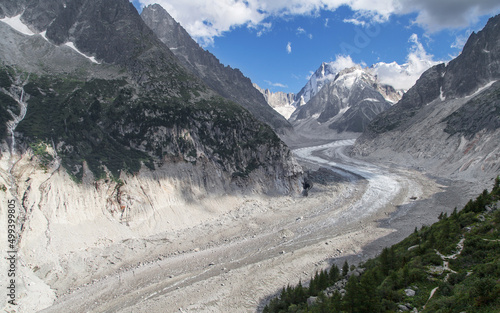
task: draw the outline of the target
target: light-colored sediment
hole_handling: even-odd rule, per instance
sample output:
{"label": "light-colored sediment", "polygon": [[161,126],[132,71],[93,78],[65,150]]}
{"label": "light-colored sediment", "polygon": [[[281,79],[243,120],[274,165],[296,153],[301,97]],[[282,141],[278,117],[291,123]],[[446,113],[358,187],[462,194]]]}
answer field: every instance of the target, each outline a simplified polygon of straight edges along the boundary
{"label": "light-colored sediment", "polygon": [[[315,271],[347,257],[352,262],[362,260],[395,239],[382,241],[372,248],[362,248],[397,231],[410,232],[417,226],[433,222],[438,216],[426,202],[443,187],[415,171],[386,168],[350,159],[343,152],[352,141],[344,141],[316,147],[298,149],[295,154],[310,168],[326,167],[331,170],[326,183],[315,183],[308,197],[294,196],[270,197],[255,194],[208,197],[201,190],[196,197],[179,196],[161,197],[161,192],[183,190],[185,182],[165,177],[161,180],[130,178],[121,192],[131,206],[140,209],[142,201],[157,210],[137,211],[127,219],[107,209],[100,199],[111,199],[116,186],[102,182],[95,186],[77,185],[62,171],[43,173],[42,169],[35,169],[28,163],[17,168],[19,178],[27,176],[37,177],[41,191],[49,177],[51,191],[37,194],[51,195],[52,199],[34,199],[33,203],[54,203],[62,193],[70,193],[79,201],[89,201],[83,204],[88,210],[76,212],[68,205],[66,210],[54,212],[49,205],[32,207],[21,242],[20,261],[20,305],[17,312],[35,312],[48,306],[55,297],[55,302],[42,312],[254,312],[262,308],[267,298],[285,285],[308,281]],[[0,192],[3,202],[8,197],[7,193]],[[392,222],[399,223],[397,229],[390,227]],[[191,185],[191,193],[196,195],[197,189]],[[386,220],[384,228],[378,223]],[[420,214],[417,221],[412,214]]]}

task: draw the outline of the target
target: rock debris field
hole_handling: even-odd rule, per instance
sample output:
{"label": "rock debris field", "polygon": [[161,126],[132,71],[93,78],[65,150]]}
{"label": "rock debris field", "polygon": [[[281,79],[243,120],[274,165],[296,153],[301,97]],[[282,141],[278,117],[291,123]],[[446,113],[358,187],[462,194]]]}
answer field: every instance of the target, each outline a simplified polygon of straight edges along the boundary
{"label": "rock debris field", "polygon": [[313,185],[308,197],[279,197],[247,196],[233,200],[234,208],[215,218],[210,219],[188,228],[180,229],[150,238],[130,240],[123,244],[121,254],[131,253],[142,257],[143,261],[123,266],[112,274],[96,278],[90,283],[59,294],[53,305],[41,312],[260,312],[269,298],[287,284],[306,283],[316,270],[327,268],[334,263],[340,265],[346,260],[353,265],[379,253],[381,249],[402,239],[417,227],[435,222],[440,211],[450,211],[467,200],[462,197],[473,188],[462,183],[432,179],[416,171],[373,164],[349,158],[344,151],[355,141],[343,140],[317,146],[293,150],[301,163],[310,170]]}

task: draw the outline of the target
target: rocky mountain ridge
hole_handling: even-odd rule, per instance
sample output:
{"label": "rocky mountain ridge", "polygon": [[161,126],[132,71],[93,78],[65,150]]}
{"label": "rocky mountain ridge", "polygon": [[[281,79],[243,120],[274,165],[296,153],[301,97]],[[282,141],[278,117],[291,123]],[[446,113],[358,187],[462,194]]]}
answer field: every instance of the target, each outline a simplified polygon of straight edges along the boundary
{"label": "rocky mountain ridge", "polygon": [[362,132],[371,119],[391,106],[390,102],[386,100],[386,97],[397,98],[399,94],[395,89],[389,86],[378,83],[376,77],[372,76],[369,72],[359,66],[345,69],[336,74],[334,80],[324,85],[306,104],[299,107],[292,115],[290,120],[294,126],[298,126],[305,132],[308,124],[322,124],[339,133],[344,132]]}
{"label": "rocky mountain ridge", "polygon": [[225,98],[232,100],[246,108],[258,119],[267,123],[275,130],[279,132],[284,132],[291,129],[291,125],[280,115],[275,112],[265,100],[258,90],[254,88],[252,82],[237,69],[233,69],[220,63],[218,59],[208,51],[203,49],[194,41],[183,27],[177,22],[158,4],[154,4],[144,8],[141,14],[143,20],[170,49],[178,58],[181,64],[187,68],[209,86]]}
{"label": "rocky mountain ridge", "polygon": [[297,108],[294,106],[295,98],[295,93],[286,93],[278,91],[279,92],[273,92],[268,89],[261,88],[256,84],[253,86],[263,94],[265,99],[270,106],[284,117],[288,119],[295,110]]}
{"label": "rocky mountain ridge", "polygon": [[[180,64],[177,58],[143,21],[128,0],[36,1],[0,1],[0,36],[5,39],[0,42],[0,198],[4,203],[14,200],[16,204],[16,227],[19,231],[19,254],[17,287],[19,311],[37,312],[53,303],[55,297],[121,268],[120,264],[134,262],[133,257],[109,262],[107,250],[114,249],[118,252],[132,240],[143,241],[160,233],[198,224],[238,206],[237,195],[270,195],[299,194],[302,190],[302,170],[289,150],[268,125],[259,121],[242,106],[222,97]],[[9,22],[14,16],[31,34],[20,32]],[[2,281],[7,281],[7,262],[0,265]],[[2,206],[1,222],[7,224],[7,214]],[[7,303],[5,294],[0,297],[3,304]],[[4,232],[0,239],[7,242]],[[91,268],[99,262],[98,270]]]}
{"label": "rocky mountain ridge", "polygon": [[311,76],[306,84],[295,96],[295,103],[293,104],[295,107],[299,107],[307,103],[310,99],[316,95],[323,86],[335,80],[338,70],[333,62],[323,62],[320,66]]}
{"label": "rocky mountain ridge", "polygon": [[[44,77],[33,76],[25,90],[31,102],[25,119],[21,122],[18,130],[28,142],[54,142],[63,158],[63,165],[80,179],[82,174],[81,163],[71,160],[86,159],[97,178],[103,175],[103,165],[116,177],[120,175],[119,167],[128,170],[140,168],[140,162],[151,165],[180,156],[180,160],[194,162],[200,156],[207,157],[218,164],[225,163],[224,169],[234,173],[245,172],[246,165],[261,166],[254,160],[247,164],[240,159],[242,154],[232,150],[236,147],[245,148],[231,140],[243,140],[251,148],[253,140],[246,140],[238,137],[248,131],[261,133],[250,136],[259,141],[280,145],[279,140],[267,126],[256,124],[254,118],[245,110],[219,97],[199,79],[185,71],[171,52],[144,23],[131,3],[120,0],[110,2],[98,1],[84,1],[65,4],[54,2],[54,7],[44,8],[50,3],[26,2],[17,4],[25,11],[19,18],[35,31],[42,32],[45,40],[56,47],[70,41],[83,55],[96,57],[104,66],[93,65],[92,72],[100,72],[113,66],[123,74],[115,74],[112,80],[88,79],[78,73],[73,73],[70,82],[39,66],[37,74]],[[3,68],[5,88],[10,88],[16,77],[34,68],[21,69],[24,64],[12,63]],[[88,134],[78,132],[65,139],[61,135],[70,131],[79,124],[89,128]],[[110,143],[112,156],[103,156],[101,145],[117,141],[118,145]],[[41,109],[50,103],[61,108],[48,111]],[[48,119],[58,123],[55,129],[45,123]],[[225,157],[233,159],[234,166],[224,162]],[[6,43],[3,50],[7,52],[13,46]],[[134,153],[123,153],[121,145]],[[73,121],[68,119],[67,114],[74,115]],[[123,159],[114,155],[129,155]],[[72,151],[67,156],[61,151]],[[85,101],[95,102],[91,107]],[[142,143],[146,138],[150,139],[147,144]],[[56,130],[64,124],[64,130]],[[56,16],[49,22],[51,15]],[[238,125],[232,123],[237,120]]]}
{"label": "rocky mountain ridge", "polygon": [[480,32],[471,34],[461,54],[447,64],[439,64],[427,70],[397,104],[375,118],[357,142],[353,152],[362,155],[381,155],[389,153],[395,158],[402,159],[416,166],[448,176],[460,177],[467,180],[484,177],[493,177],[498,174],[500,164],[498,156],[500,152],[497,144],[500,137],[498,97],[499,87],[497,82],[500,78],[500,15],[489,19],[486,26]]}

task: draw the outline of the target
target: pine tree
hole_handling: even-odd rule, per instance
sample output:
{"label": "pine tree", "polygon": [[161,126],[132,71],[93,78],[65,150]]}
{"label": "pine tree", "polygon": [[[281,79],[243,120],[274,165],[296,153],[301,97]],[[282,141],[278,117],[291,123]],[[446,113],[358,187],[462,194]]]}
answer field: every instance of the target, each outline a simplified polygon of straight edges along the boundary
{"label": "pine tree", "polygon": [[348,274],[349,270],[349,265],[347,261],[348,260],[346,260],[342,268],[342,276],[346,276]]}
{"label": "pine tree", "polygon": [[345,288],[346,292],[342,300],[343,310],[353,313],[355,312],[359,312],[358,308],[358,304],[364,300],[360,298],[360,288],[358,280],[356,276],[352,275],[349,279],[347,283]]}
{"label": "pine tree", "polygon": [[329,283],[332,284],[333,284],[339,280],[340,276],[340,271],[338,267],[334,264],[331,268],[329,274]]}

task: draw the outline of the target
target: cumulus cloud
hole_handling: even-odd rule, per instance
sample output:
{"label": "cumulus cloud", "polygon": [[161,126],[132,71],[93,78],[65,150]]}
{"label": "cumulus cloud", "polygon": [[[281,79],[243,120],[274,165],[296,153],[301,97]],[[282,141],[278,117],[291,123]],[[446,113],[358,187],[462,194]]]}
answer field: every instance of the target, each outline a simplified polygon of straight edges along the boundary
{"label": "cumulus cloud", "polygon": [[287,53],[289,54],[293,53],[292,52],[291,42],[288,42],[286,48]]}
{"label": "cumulus cloud", "polygon": [[411,0],[398,0],[399,4],[395,13],[402,14],[417,12],[417,16],[414,22],[431,32],[433,32],[448,28],[464,28],[476,22],[480,16],[494,14],[500,12],[500,2],[497,0],[438,0],[421,0],[417,1]]}
{"label": "cumulus cloud", "polygon": [[[268,17],[282,17],[298,15],[314,15],[323,10],[333,11],[344,5],[349,7],[355,12],[353,18],[348,18],[344,21],[350,23],[368,24],[385,22],[393,15],[401,14],[416,13],[414,23],[431,32],[447,28],[464,28],[475,22],[482,15],[500,12],[500,3],[496,0],[398,0],[189,0],[137,0],[143,5],[157,3],[161,5],[199,42],[204,45],[208,45],[213,42],[213,39],[236,27],[245,26],[258,29],[262,27],[265,29]],[[263,34],[259,30],[256,34]],[[328,25],[327,19],[324,26]]]}
{"label": "cumulus cloud", "polygon": [[377,75],[380,82],[390,85],[397,89],[402,89],[407,90],[413,86],[422,73],[431,67],[442,62],[443,61],[435,61],[433,55],[427,53],[416,34],[412,34],[409,41],[412,45],[406,59],[406,63],[401,65],[397,64],[396,62],[388,63],[383,62],[375,64],[372,68],[373,74]]}
{"label": "cumulus cloud", "polygon": [[329,64],[332,69],[336,74],[344,69],[353,67],[359,65],[364,65],[362,64],[358,64],[354,62],[350,56],[341,55],[337,55],[335,60]]}
{"label": "cumulus cloud", "polygon": [[270,81],[266,80],[264,81],[269,85],[273,87],[288,88],[288,86],[284,84],[280,83],[274,83]]}

